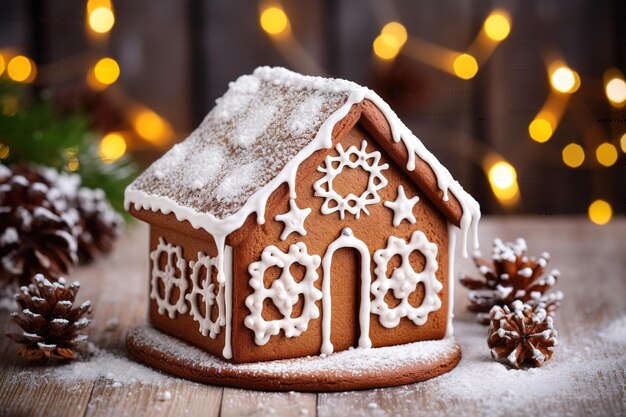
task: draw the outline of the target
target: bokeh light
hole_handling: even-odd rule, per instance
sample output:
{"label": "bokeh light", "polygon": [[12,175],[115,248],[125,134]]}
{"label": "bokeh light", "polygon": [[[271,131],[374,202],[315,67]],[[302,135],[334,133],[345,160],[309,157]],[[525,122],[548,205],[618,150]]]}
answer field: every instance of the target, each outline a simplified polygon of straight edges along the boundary
{"label": "bokeh light", "polygon": [[4,73],[6,66],[4,58],[0,53],[0,76]]}
{"label": "bokeh light", "polygon": [[34,62],[28,58],[22,55],[17,55],[10,59],[7,65],[7,73],[10,79],[17,82],[21,82],[26,83],[30,82],[34,79],[36,68]]}
{"label": "bokeh light", "polygon": [[488,179],[494,194],[501,203],[508,204],[516,202],[519,196],[519,187],[517,181],[517,174],[515,168],[508,162],[500,160],[492,165],[488,170]]}
{"label": "bokeh light", "polygon": [[101,139],[98,150],[101,159],[106,163],[110,163],[115,161],[122,157],[126,153],[127,147],[126,140],[121,134],[116,132],[113,132],[106,135]]}
{"label": "bokeh light", "polygon": [[558,91],[562,93],[571,93],[575,92],[578,88],[580,84],[580,79],[578,76],[578,83],[577,78],[575,71],[564,65],[559,65],[552,72],[550,76],[550,82],[553,88]]}
{"label": "bokeh light", "polygon": [[374,40],[373,45],[373,50],[376,56],[382,59],[386,60],[390,60],[396,57],[400,53],[400,48],[397,43],[396,39],[390,35],[386,34],[381,34]]}
{"label": "bokeh light", "polygon": [[478,70],[478,64],[475,58],[468,54],[459,54],[455,59],[453,63],[454,74],[461,78],[467,80],[473,78],[476,74]]}
{"label": "bokeh light", "polygon": [[553,129],[551,123],[544,117],[538,116],[531,122],[528,129],[530,137],[534,140],[540,143],[545,142],[549,140],[553,133]]}
{"label": "bokeh light", "polygon": [[392,42],[391,46],[395,46],[400,49],[406,42],[408,38],[408,34],[406,28],[402,24],[398,22],[392,21],[384,26],[381,31],[381,35],[384,35],[383,41],[388,42]]}
{"label": "bokeh light", "polygon": [[120,69],[118,63],[112,58],[107,57],[99,60],[96,64],[93,69],[96,80],[101,83],[107,85],[113,84],[118,78],[120,74]]}
{"label": "bokeh light", "polygon": [[606,142],[598,146],[596,150],[596,157],[599,163],[604,166],[609,167],[615,164],[618,158],[618,153],[616,147],[610,143]]}
{"label": "bokeh light", "polygon": [[588,212],[589,219],[594,223],[600,225],[604,225],[608,223],[611,219],[613,215],[613,211],[612,207],[608,202],[604,200],[599,199],[592,202],[589,207]]}
{"label": "bokeh light", "polygon": [[625,133],[621,136],[620,141],[620,145],[622,152],[626,153],[626,133]]}
{"label": "bokeh light", "polygon": [[585,159],[585,153],[583,148],[579,145],[575,143],[571,143],[563,148],[562,153],[562,157],[563,161],[568,167],[575,168],[581,166]]}
{"label": "bokeh light", "polygon": [[505,39],[509,35],[511,27],[510,26],[510,19],[507,13],[500,11],[493,11],[486,20],[484,24],[484,28],[485,32],[489,38],[495,41],[501,41]]}
{"label": "bokeh light", "polygon": [[10,155],[10,149],[8,145],[1,143],[0,144],[0,159],[3,159],[1,160],[8,158]]}
{"label": "bokeh light", "polygon": [[170,124],[154,112],[148,109],[144,109],[136,113],[133,121],[133,125],[138,135],[148,141],[157,145],[162,145],[167,143],[172,135]]}
{"label": "bokeh light", "polygon": [[622,105],[626,100],[626,83],[623,78],[618,78],[616,77],[609,80],[606,84],[605,89],[606,95],[610,102],[617,105]]}
{"label": "bokeh light", "polygon": [[260,16],[260,24],[263,30],[267,33],[271,35],[279,35],[283,33],[288,29],[289,25],[289,20],[285,12],[281,8],[275,7],[270,7],[264,10],[263,10]]}
{"label": "bokeh light", "polygon": [[115,17],[112,10],[109,7],[101,6],[97,7],[89,12],[88,19],[89,26],[93,31],[97,33],[102,34],[106,33],[110,31],[114,25],[115,21]]}

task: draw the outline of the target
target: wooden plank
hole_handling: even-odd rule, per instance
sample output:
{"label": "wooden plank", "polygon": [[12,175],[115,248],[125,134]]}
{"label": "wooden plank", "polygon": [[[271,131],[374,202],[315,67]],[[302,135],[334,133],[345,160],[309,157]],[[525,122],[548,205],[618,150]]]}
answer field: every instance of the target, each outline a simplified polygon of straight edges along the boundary
{"label": "wooden plank", "polygon": [[297,393],[293,392],[283,393],[253,391],[230,388],[224,388],[224,392],[220,417],[259,416],[272,415],[290,417],[312,417],[316,416],[316,407],[317,395],[308,393]]}

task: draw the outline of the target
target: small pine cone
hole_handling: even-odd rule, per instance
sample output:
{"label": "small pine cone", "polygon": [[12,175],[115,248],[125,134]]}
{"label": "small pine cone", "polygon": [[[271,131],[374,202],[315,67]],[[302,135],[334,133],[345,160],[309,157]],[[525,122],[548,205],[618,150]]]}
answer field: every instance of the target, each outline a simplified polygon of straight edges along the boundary
{"label": "small pine cone", "polygon": [[77,218],[77,212],[67,205],[62,190],[50,185],[49,178],[36,170],[20,169],[12,171],[3,166],[0,173],[0,268],[4,275],[18,278],[22,283],[26,283],[39,272],[56,279],[70,272],[78,261],[76,240],[73,233]]}
{"label": "small pine cone", "polygon": [[524,364],[539,367],[552,356],[554,348],[557,344],[557,333],[553,326],[553,318],[549,316],[544,308],[531,306],[515,300],[512,304],[512,310],[507,306],[502,307],[494,306],[490,313],[491,322],[488,334],[488,345],[494,359],[503,362],[508,362],[513,368],[519,368]]}
{"label": "small pine cone", "polygon": [[111,206],[102,190],[98,189],[81,188],[77,194],[76,203],[79,215],[79,219],[76,231],[78,242],[78,253],[81,263],[92,261],[100,255],[109,253],[112,249],[116,240],[121,234],[123,219]]}
{"label": "small pine cone", "polygon": [[547,294],[555,285],[561,273],[555,269],[551,271],[549,275],[544,276],[544,270],[550,258],[549,253],[545,252],[538,258],[526,256],[527,245],[524,239],[519,238],[513,243],[504,243],[499,239],[494,240],[493,245],[492,262],[482,259],[479,253],[475,254],[474,261],[482,277],[477,278],[462,276],[460,280],[461,284],[468,288],[470,301],[469,310],[477,313],[477,320],[485,325],[490,323],[489,312],[493,306],[511,306],[516,299],[533,306],[545,308],[548,315],[553,316],[563,298],[563,294],[559,291]]}
{"label": "small pine cone", "polygon": [[28,360],[65,360],[77,358],[77,349],[84,345],[88,336],[78,333],[92,322],[85,315],[91,313],[91,304],[88,300],[77,307],[73,306],[80,284],[76,281],[68,285],[63,277],[52,283],[39,273],[30,285],[21,287],[15,298],[20,311],[11,314],[12,319],[23,329],[23,333],[12,333],[6,335],[22,346],[18,352],[20,356]]}

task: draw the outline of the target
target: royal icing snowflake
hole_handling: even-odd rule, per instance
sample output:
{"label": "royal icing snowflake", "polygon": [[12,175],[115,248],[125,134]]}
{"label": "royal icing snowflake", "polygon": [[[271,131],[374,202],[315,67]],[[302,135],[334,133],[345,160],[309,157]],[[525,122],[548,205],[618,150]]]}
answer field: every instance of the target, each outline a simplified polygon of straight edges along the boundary
{"label": "royal icing snowflake", "polygon": [[[199,330],[203,336],[209,335],[214,340],[220,332],[225,323],[224,304],[224,282],[218,282],[217,289],[212,280],[212,270],[217,268],[217,258],[208,256],[202,252],[198,252],[198,261],[190,261],[191,274],[190,278],[192,286],[190,292],[185,296],[191,307],[191,315],[193,319],[199,323]],[[211,311],[214,305],[217,305],[218,311],[218,316],[214,322],[211,318]],[[202,314],[199,302],[201,296],[204,304],[204,314]],[[205,273],[201,274],[204,269]]]}
{"label": "royal icing snowflake", "polygon": [[[287,254],[274,246],[269,246],[264,249],[260,261],[250,264],[248,269],[251,276],[249,283],[255,292],[246,297],[245,303],[251,314],[246,317],[244,322],[247,327],[254,331],[256,345],[263,345],[267,343],[270,337],[276,335],[283,330],[286,337],[295,337],[307,330],[310,319],[317,319],[320,313],[315,301],[322,299],[322,292],[314,286],[319,276],[317,270],[321,262],[320,256],[308,254],[306,245],[301,242],[290,245]],[[283,317],[279,319],[266,321],[262,316],[264,299],[270,299],[277,308]],[[267,289],[264,285],[264,276],[266,271],[274,266],[282,269],[281,275]],[[302,280],[298,283],[291,274],[290,267],[296,263],[304,266],[306,271]],[[301,314],[297,317],[292,317],[293,307],[297,304],[300,295],[305,296]]]}
{"label": "royal icing snowflake", "polygon": [[[319,172],[326,173],[323,177],[314,183],[315,196],[326,198],[321,208],[322,214],[328,214],[339,211],[341,220],[345,218],[346,211],[354,215],[359,220],[361,211],[368,215],[367,205],[376,204],[381,201],[378,191],[386,186],[388,182],[381,172],[389,168],[388,164],[379,165],[382,153],[375,151],[370,153],[366,152],[367,142],[363,140],[360,148],[352,146],[345,152],[341,144],[336,145],[338,156],[327,155],[322,166],[318,167]],[[339,194],[333,187],[333,180],[343,171],[344,167],[355,169],[360,168],[369,173],[367,188],[358,196],[351,193],[344,197]],[[351,159],[355,155],[355,160]],[[331,202],[335,204],[331,207]]]}
{"label": "royal icing snowflake", "polygon": [[[394,328],[399,324],[402,317],[406,317],[417,325],[423,325],[427,320],[428,314],[439,309],[442,305],[438,294],[443,288],[443,284],[437,279],[435,274],[438,268],[437,257],[437,245],[428,241],[424,233],[420,231],[414,231],[408,243],[403,239],[392,236],[388,239],[387,247],[376,251],[373,256],[376,267],[374,271],[376,278],[371,287],[374,298],[371,303],[371,312],[378,315],[381,324],[387,328]],[[409,257],[414,250],[420,252],[426,260],[423,271],[417,273],[412,267]],[[424,285],[424,297],[421,304],[415,307],[410,304],[409,297],[416,290],[419,283]],[[394,269],[390,277],[387,277],[388,262],[398,254],[401,258],[401,265]],[[388,291],[401,303],[391,309],[384,299]]]}
{"label": "royal icing snowflake", "polygon": [[398,189],[398,194],[395,201],[388,201],[384,202],[384,206],[394,210],[393,225],[398,226],[403,220],[407,220],[412,224],[416,224],[416,219],[412,211],[414,206],[416,205],[419,200],[418,195],[409,199],[406,195],[403,186],[399,184]]}

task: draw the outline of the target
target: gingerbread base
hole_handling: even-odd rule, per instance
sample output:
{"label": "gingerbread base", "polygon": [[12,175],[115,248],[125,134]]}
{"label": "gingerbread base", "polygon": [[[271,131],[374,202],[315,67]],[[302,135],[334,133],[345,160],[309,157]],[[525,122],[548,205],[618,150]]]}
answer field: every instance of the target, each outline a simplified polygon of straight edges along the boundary
{"label": "gingerbread base", "polygon": [[163,333],[147,324],[131,330],[127,338],[127,349],[134,358],[148,365],[177,376],[198,382],[249,389],[273,391],[339,391],[389,387],[424,381],[450,371],[457,365],[461,357],[461,348],[454,337],[436,341],[425,341],[396,346],[362,350],[358,349],[339,352],[326,357],[318,356],[286,360],[241,364],[231,364],[198,348]]}

